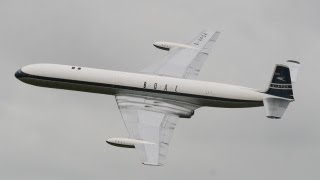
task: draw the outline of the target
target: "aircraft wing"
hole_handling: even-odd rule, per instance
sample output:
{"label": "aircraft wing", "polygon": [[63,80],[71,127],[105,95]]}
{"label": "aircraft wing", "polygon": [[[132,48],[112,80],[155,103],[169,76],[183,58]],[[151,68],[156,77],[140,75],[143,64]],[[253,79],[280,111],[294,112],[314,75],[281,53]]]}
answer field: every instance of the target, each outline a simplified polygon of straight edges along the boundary
{"label": "aircraft wing", "polygon": [[175,127],[182,112],[187,115],[193,111],[186,108],[155,100],[149,99],[143,97],[121,96],[115,96],[124,122],[126,127],[129,134],[129,138],[138,140],[146,143],[135,144],[135,148],[137,152],[142,163],[148,165],[163,165],[165,160],[171,138]]}
{"label": "aircraft wing", "polygon": [[204,63],[208,56],[208,55],[212,48],[220,33],[219,31],[214,32],[206,30],[202,32],[188,44],[192,48],[178,47],[174,48],[170,50],[168,54],[159,62],[148,67],[142,70],[141,73],[156,75],[163,76],[175,77],[189,79],[196,79]]}

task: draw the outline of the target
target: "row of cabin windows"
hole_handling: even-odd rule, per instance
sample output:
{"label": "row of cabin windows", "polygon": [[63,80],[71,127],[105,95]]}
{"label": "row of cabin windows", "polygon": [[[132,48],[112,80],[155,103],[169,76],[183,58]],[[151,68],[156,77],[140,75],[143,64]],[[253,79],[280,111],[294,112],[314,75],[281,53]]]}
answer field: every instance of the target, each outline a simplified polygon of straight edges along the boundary
{"label": "row of cabin windows", "polygon": [[[77,69],[80,70],[81,70],[81,67],[78,67]],[[77,67],[72,67],[72,69],[76,69],[76,68]]]}

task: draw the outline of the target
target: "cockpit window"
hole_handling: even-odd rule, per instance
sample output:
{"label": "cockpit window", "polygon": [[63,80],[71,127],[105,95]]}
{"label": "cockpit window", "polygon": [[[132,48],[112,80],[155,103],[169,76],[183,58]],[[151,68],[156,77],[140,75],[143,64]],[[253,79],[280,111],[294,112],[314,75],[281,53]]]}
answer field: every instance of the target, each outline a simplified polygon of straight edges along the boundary
{"label": "cockpit window", "polygon": [[72,69],[75,70],[75,69],[79,70],[83,69],[81,67],[77,67],[73,66]]}

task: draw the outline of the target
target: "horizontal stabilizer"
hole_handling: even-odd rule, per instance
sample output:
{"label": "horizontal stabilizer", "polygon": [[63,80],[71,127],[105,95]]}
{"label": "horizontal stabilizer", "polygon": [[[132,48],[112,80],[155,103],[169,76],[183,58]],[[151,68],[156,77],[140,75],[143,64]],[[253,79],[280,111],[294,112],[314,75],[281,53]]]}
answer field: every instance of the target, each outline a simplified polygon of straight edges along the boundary
{"label": "horizontal stabilizer", "polygon": [[298,73],[300,66],[300,62],[293,60],[288,60],[286,64],[288,65],[290,70],[291,82],[294,83],[296,82]]}
{"label": "horizontal stabilizer", "polygon": [[290,102],[291,101],[279,98],[264,98],[263,101],[267,117],[273,119],[280,119],[282,117]]}

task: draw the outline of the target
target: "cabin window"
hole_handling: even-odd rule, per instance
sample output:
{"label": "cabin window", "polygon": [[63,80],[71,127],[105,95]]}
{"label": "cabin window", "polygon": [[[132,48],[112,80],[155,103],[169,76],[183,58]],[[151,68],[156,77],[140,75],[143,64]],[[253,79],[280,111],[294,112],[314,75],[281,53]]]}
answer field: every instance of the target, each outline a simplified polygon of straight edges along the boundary
{"label": "cabin window", "polygon": [[75,67],[72,67],[72,69],[75,69]]}
{"label": "cabin window", "polygon": [[78,70],[81,70],[81,67],[78,67]]}

